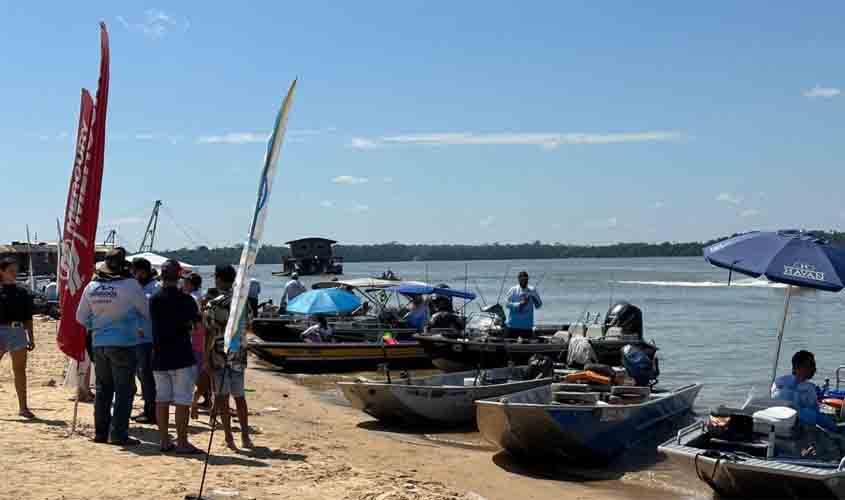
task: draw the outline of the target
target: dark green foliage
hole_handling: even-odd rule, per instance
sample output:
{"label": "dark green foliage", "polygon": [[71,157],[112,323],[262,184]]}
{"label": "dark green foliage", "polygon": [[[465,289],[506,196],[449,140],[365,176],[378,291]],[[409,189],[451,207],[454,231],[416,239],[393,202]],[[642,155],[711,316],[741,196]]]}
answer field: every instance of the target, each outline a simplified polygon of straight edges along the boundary
{"label": "dark green foliage", "polygon": [[[703,242],[621,243],[599,246],[533,242],[517,244],[505,244],[497,243],[477,245],[445,244],[438,245],[426,244],[402,244],[395,242],[367,245],[336,245],[335,250],[336,255],[343,257],[346,262],[391,262],[416,260],[431,261],[495,260],[520,259],[671,257],[686,257],[701,256],[704,247],[725,238]],[[193,249],[182,249],[164,252],[164,255],[197,265],[212,265],[239,262],[242,249],[241,245],[210,249],[204,245]],[[290,254],[288,248],[280,246],[263,246],[258,256],[257,264],[281,264],[282,257]],[[816,234],[836,242],[845,242],[845,232],[831,231],[812,231]]]}

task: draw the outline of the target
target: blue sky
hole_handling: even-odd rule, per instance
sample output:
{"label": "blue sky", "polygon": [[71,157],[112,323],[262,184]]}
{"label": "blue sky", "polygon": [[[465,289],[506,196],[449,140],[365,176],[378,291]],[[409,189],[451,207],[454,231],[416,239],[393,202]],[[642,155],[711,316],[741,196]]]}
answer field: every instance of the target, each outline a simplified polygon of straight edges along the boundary
{"label": "blue sky", "polygon": [[843,146],[845,6],[837,3],[737,2],[342,2],[148,3],[110,2],[52,3],[50,8],[3,0],[0,63],[5,98],[0,126],[0,166],[5,177],[0,242],[24,238],[26,222],[43,239],[54,239],[55,219],[63,214],[78,115],[80,87],[95,91],[99,56],[97,21],[106,20],[111,34],[111,79],[101,231],[117,225],[128,247],[137,246],[154,199],[164,200],[158,247],[231,244],[242,240],[248,227],[268,132],[291,79],[300,77],[264,240],[273,244],[304,235],[321,235],[352,243],[397,241],[470,243],[543,240],[576,243],[631,241],[696,240],[741,230],[789,227],[841,228],[845,224]]}

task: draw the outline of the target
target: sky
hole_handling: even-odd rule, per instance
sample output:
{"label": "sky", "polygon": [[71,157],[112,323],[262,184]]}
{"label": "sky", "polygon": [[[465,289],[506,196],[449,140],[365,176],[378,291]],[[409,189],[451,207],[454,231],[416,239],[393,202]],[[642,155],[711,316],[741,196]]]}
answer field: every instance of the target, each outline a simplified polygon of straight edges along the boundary
{"label": "sky", "polygon": [[622,241],[692,241],[753,229],[843,228],[845,69],[845,4],[747,1],[701,2],[570,1],[552,2],[243,2],[54,2],[49,6],[0,0],[0,72],[5,97],[0,120],[0,169],[6,182],[0,201],[0,241],[25,240],[27,223],[40,240],[55,240],[56,218],[63,215],[74,151],[81,87],[96,92],[99,63],[98,21],[107,22],[111,45],[111,76],[105,168],[99,227],[102,238],[113,227],[129,250],[138,246],[155,199],[164,201],[156,248],[228,245],[244,241],[254,206],[268,133],[291,80],[300,78],[272,195],[264,242],[273,245],[302,236],[326,236],[344,243],[469,243],[533,241],[600,244]]}

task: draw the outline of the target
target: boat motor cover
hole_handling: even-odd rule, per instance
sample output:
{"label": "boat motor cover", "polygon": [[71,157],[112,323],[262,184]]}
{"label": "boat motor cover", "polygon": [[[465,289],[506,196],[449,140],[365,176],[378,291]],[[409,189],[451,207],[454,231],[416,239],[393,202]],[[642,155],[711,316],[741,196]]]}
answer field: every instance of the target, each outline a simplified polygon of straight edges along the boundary
{"label": "boat motor cover", "polygon": [[622,347],[622,357],[623,365],[628,373],[634,380],[638,386],[648,386],[651,382],[657,376],[654,362],[645,351],[634,345],[629,344]]}
{"label": "boat motor cover", "polygon": [[610,328],[621,328],[621,335],[636,335],[642,338],[643,330],[643,321],[641,309],[627,302],[618,302],[610,307],[605,317],[604,328],[605,333]]}
{"label": "boat motor cover", "polygon": [[787,407],[781,407],[775,406],[758,411],[753,414],[754,432],[767,434],[773,426],[777,436],[790,436],[795,425],[798,413],[795,409]]}

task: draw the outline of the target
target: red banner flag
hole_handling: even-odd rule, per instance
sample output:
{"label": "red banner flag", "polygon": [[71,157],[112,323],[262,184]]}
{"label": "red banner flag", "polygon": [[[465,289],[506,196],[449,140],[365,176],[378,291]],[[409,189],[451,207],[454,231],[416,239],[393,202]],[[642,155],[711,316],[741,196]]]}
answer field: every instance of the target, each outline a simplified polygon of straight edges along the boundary
{"label": "red banner flag", "polygon": [[93,277],[96,245],[95,241],[98,221],[105,145],[105,133],[109,75],[109,58],[108,35],[105,24],[101,22],[101,61],[96,106],[87,90],[83,89],[75,155],[67,201],[62,239],[59,281],[61,317],[57,341],[62,352],[79,361],[83,360],[85,348],[85,328],[76,321],[76,312],[83,290]]}

